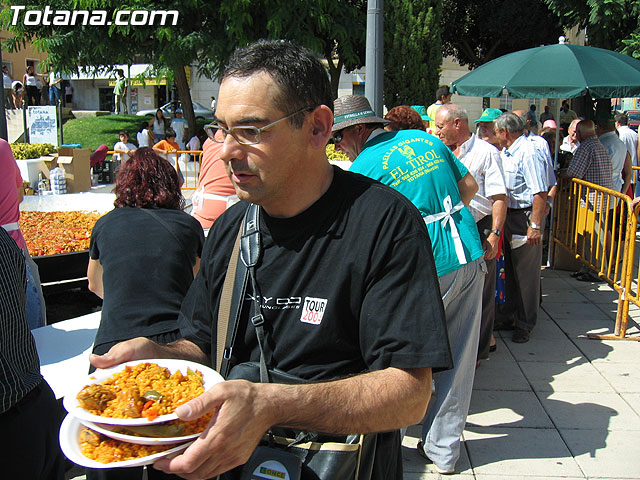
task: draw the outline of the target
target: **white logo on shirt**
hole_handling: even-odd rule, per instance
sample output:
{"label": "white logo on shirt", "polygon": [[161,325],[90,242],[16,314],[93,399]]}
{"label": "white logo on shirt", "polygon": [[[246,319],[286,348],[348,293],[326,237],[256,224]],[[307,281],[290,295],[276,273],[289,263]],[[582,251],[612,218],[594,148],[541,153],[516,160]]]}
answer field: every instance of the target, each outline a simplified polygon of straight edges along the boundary
{"label": "white logo on shirt", "polygon": [[300,319],[301,322],[317,325],[321,323],[326,307],[328,299],[315,298],[311,297],[305,297],[303,309]]}

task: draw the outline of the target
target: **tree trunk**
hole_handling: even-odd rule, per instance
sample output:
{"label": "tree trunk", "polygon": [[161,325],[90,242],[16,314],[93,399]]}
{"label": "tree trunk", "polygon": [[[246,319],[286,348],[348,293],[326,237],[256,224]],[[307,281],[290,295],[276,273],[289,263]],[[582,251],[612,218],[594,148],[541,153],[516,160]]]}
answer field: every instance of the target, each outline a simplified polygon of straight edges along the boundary
{"label": "tree trunk", "polygon": [[336,65],[333,60],[332,55],[325,55],[327,59],[328,67],[330,78],[330,84],[334,99],[338,97],[338,91],[340,76],[342,68],[344,62],[340,59],[338,59],[338,64]]}
{"label": "tree trunk", "polygon": [[188,125],[187,135],[184,142],[188,142],[191,137],[195,134],[196,128],[196,123],[190,91],[185,71],[185,67],[180,61],[175,67],[175,81],[179,99],[181,100],[183,115]]}

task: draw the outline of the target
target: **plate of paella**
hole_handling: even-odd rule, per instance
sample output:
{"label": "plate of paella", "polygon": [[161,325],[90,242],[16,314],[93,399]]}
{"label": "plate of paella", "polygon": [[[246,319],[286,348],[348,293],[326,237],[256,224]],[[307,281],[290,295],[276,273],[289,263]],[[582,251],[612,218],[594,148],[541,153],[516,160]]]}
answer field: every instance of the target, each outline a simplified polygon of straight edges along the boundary
{"label": "plate of paella", "polygon": [[61,425],[59,437],[61,448],[66,457],[74,463],[81,466],[97,469],[108,468],[119,468],[149,465],[161,458],[177,454],[185,449],[193,442],[177,443],[162,445],[142,445],[116,440],[105,436],[82,425],[79,420],[71,415],[67,415]]}
{"label": "plate of paella", "polygon": [[217,383],[223,381],[222,376],[213,369],[194,362],[174,359],[148,359],[125,363],[108,369],[97,370],[64,397],[63,405],[70,414],[80,420],[100,424],[134,426],[158,424],[177,419],[175,408],[197,397]]}
{"label": "plate of paella", "polygon": [[133,426],[101,424],[80,420],[84,426],[98,433],[115,440],[144,445],[164,445],[185,442],[197,438],[206,428],[213,415],[213,411],[193,421],[175,420],[160,424]]}

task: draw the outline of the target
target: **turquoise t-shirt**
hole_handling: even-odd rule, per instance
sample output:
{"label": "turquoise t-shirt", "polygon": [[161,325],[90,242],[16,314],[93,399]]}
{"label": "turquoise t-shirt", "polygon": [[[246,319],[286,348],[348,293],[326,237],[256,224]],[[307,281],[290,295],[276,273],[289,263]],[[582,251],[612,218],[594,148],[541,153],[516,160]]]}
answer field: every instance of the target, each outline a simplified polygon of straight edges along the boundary
{"label": "turquoise t-shirt", "polygon": [[[479,258],[484,254],[475,222],[469,210],[462,203],[457,183],[468,173],[467,169],[439,139],[420,130],[402,130],[402,131],[382,133],[366,143],[350,169],[392,187],[407,197],[420,211],[426,224],[431,240],[438,276],[442,276],[457,270],[464,264]],[[446,211],[452,212],[450,215],[461,241],[455,242],[451,224],[446,216],[441,214]],[[459,247],[456,251],[456,242]]]}

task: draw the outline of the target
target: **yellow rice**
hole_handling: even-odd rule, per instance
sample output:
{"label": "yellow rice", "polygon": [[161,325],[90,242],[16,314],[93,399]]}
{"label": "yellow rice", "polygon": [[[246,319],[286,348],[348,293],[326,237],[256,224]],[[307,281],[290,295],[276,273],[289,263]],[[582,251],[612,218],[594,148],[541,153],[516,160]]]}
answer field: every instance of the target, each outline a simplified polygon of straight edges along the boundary
{"label": "yellow rice", "polygon": [[[154,408],[157,412],[158,416],[173,413],[177,407],[204,393],[203,381],[201,372],[194,372],[198,375],[183,375],[179,370],[172,374],[168,369],[153,363],[142,363],[134,366],[128,366],[121,372],[115,374],[101,384],[113,390],[116,395],[115,399],[111,400],[103,411],[95,410],[88,410],[91,414],[112,418],[135,418],[126,414],[125,410],[128,404],[128,397],[124,394],[128,390],[136,386],[141,396],[150,390],[154,390],[162,395],[160,399],[154,402]],[[141,398],[137,403],[138,411],[141,411],[146,401]]]}

